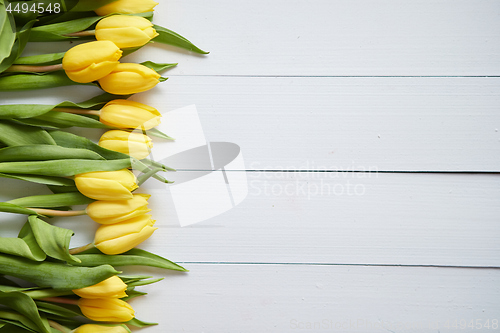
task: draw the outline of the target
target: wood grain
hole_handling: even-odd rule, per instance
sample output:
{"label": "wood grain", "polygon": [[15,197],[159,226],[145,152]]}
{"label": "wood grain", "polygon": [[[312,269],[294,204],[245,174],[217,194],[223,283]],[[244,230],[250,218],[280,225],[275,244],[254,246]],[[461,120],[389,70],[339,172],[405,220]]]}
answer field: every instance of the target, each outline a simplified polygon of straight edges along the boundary
{"label": "wood grain", "polygon": [[168,10],[158,10],[154,20],[183,35],[202,48],[212,52],[209,56],[186,56],[169,47],[151,47],[151,53],[146,56],[142,51],[129,58],[140,61],[149,59],[161,62],[180,62],[180,66],[171,72],[176,75],[329,76],[487,76],[500,74],[500,46],[497,42],[500,36],[499,3],[495,0],[420,0],[416,1],[372,0],[316,0],[312,1],[266,0],[245,1],[223,0],[205,1],[201,0],[179,1],[168,1]]}
{"label": "wood grain", "polygon": [[148,328],[148,333],[173,332],[219,332],[223,333],[242,332],[248,333],[261,332],[413,332],[420,333],[435,332],[450,333],[454,332],[495,331],[491,329],[451,328],[456,320],[459,326],[460,321],[484,323],[498,319],[500,290],[498,283],[500,271],[487,269],[479,270],[445,268],[326,266],[268,265],[210,265],[190,264],[190,273],[169,275],[159,285],[155,291],[144,298],[133,299],[132,304],[137,310],[137,316],[144,320],[159,321],[160,326]]}
{"label": "wood grain", "polygon": [[[144,246],[176,261],[185,262],[304,263],[347,264],[420,265],[500,267],[499,223],[500,178],[494,175],[413,174],[376,174],[293,172],[248,172],[248,196],[240,205],[218,216],[188,227],[179,227],[176,210],[180,203],[201,211],[210,209],[199,202],[194,203],[190,194],[178,199],[175,205],[167,188],[159,188],[157,182],[144,184],[144,191],[152,194],[151,204],[159,231]],[[215,186],[203,194],[209,197],[222,196]],[[246,184],[229,182],[236,189]],[[234,172],[227,172],[229,180]]]}

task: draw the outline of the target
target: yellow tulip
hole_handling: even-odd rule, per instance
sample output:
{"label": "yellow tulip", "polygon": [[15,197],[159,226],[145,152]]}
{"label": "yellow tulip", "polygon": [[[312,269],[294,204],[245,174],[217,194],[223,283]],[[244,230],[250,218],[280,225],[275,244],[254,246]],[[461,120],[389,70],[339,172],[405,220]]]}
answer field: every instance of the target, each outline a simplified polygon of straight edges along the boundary
{"label": "yellow tulip", "polygon": [[133,194],[133,198],[128,200],[102,201],[96,201],[88,205],[86,211],[89,216],[96,222],[102,224],[112,224],[124,221],[144,214],[150,211],[147,207],[150,195],[146,194]]}
{"label": "yellow tulip", "polygon": [[134,198],[131,192],[137,188],[135,175],[130,171],[126,169],[122,170],[114,171],[102,171],[85,173],[76,175],[74,180],[78,189],[83,195],[96,200],[125,200]]}
{"label": "yellow tulip", "polygon": [[121,99],[109,101],[100,111],[100,122],[106,125],[118,128],[127,129],[132,129],[139,128],[148,130],[160,124],[161,116],[160,112],[156,109],[150,106],[138,102]]}
{"label": "yellow tulip", "polygon": [[128,330],[122,326],[107,326],[92,324],[85,324],[83,325],[78,327],[74,332],[75,333],[129,333],[129,330]]}
{"label": "yellow tulip", "polygon": [[97,80],[111,73],[119,63],[122,52],[112,41],[93,41],[75,46],[66,52],[63,58],[62,65],[68,77],[75,82],[86,83]]}
{"label": "yellow tulip", "polygon": [[76,329],[73,333],[128,333],[131,332],[122,326],[107,326],[92,324],[84,324]]}
{"label": "yellow tulip", "polygon": [[135,247],[151,236],[157,228],[153,227],[155,221],[151,219],[151,215],[146,214],[118,223],[105,225],[101,225],[97,230],[95,235],[94,244],[101,252],[112,255],[123,253]]}
{"label": "yellow tulip", "polygon": [[93,299],[98,298],[120,298],[127,297],[127,294],[125,292],[128,286],[117,276],[113,276],[94,285],[83,288],[77,289],[72,290],[75,294],[83,298]]}
{"label": "yellow tulip", "polygon": [[134,309],[126,302],[116,298],[100,298],[92,299],[82,298],[78,301],[78,305],[83,314],[88,318],[95,321],[126,322],[134,318]]}
{"label": "yellow tulip", "polygon": [[110,3],[95,10],[94,10],[97,15],[103,16],[114,13],[129,14],[148,12],[153,11],[155,6],[159,4],[151,0],[119,0]]}
{"label": "yellow tulip", "polygon": [[115,67],[111,73],[98,80],[100,85],[103,90],[111,94],[124,95],[132,94],[145,91],[150,89],[160,82],[159,80],[161,76],[155,71],[143,65],[134,63],[120,63]]}
{"label": "yellow tulip", "polygon": [[112,15],[99,21],[95,29],[95,38],[98,40],[106,40],[111,41],[116,44],[119,48],[129,48],[142,46],[158,35],[151,22],[146,18],[137,16],[121,15]]}
{"label": "yellow tulip", "polygon": [[101,137],[98,144],[102,147],[108,149],[126,154],[138,159],[143,159],[148,156],[153,145],[152,141],[148,136],[141,133],[130,132],[121,130],[111,130],[104,133]]}

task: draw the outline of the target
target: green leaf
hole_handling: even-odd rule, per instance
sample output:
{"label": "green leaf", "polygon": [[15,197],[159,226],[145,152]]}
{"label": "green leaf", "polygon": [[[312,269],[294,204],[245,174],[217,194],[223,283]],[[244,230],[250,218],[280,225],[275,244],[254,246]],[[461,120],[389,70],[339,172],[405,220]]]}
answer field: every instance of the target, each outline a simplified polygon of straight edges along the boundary
{"label": "green leaf", "polygon": [[32,182],[41,184],[57,186],[58,187],[67,187],[74,186],[74,182],[73,180],[61,177],[42,176],[32,175],[24,175],[20,174],[14,175],[4,174],[0,173],[0,177],[20,180]]}
{"label": "green leaf", "polygon": [[29,209],[11,203],[1,202],[0,203],[0,211],[10,213],[21,214],[32,215],[36,215],[37,213]]}
{"label": "green leaf", "polygon": [[94,108],[98,107],[99,108],[103,106],[110,101],[117,99],[126,99],[133,95],[116,95],[108,93],[104,93],[83,102],[76,103],[72,102],[64,102],[57,105],[57,107],[74,107],[87,109]]}
{"label": "green leaf", "polygon": [[146,279],[138,281],[131,282],[127,284],[130,287],[134,287],[147,285],[155,283],[160,281],[164,279],[165,278],[157,278],[153,279]]}
{"label": "green leaf", "polygon": [[3,1],[0,5],[0,63],[4,61],[4,59],[8,57],[11,53],[16,37],[15,29],[15,24],[13,19],[11,15],[6,11],[6,7]]}
{"label": "green leaf", "polygon": [[67,193],[63,193],[44,195],[40,195],[24,197],[8,201],[8,203],[14,204],[23,207],[46,208],[68,206],[79,205],[83,205],[88,204],[94,201],[94,200],[87,197],[78,192],[71,192]]}
{"label": "green leaf", "polygon": [[30,174],[48,176],[56,176],[65,177],[88,172],[99,171],[114,171],[129,168],[131,164],[129,157],[128,159],[114,160],[107,160],[103,161],[95,160],[69,159],[46,161],[9,162],[0,162],[0,173],[19,174]]}
{"label": "green leaf", "polygon": [[54,226],[49,224],[33,215],[28,217],[28,221],[36,240],[41,249],[50,257],[71,263],[71,264],[80,262],[80,260],[69,253],[69,245],[72,235],[75,233],[71,230]]}
{"label": "green leaf", "polygon": [[204,51],[199,48],[187,39],[179,34],[173,31],[163,27],[154,24],[154,28],[159,35],[152,40],[152,41],[161,43],[175,46],[191,51],[201,54],[208,54],[209,52]]}
{"label": "green leaf", "polygon": [[63,36],[63,35],[85,30],[101,19],[103,17],[97,16],[92,17],[88,17],[57,23],[39,26],[32,29],[29,38],[29,42],[38,42],[55,41],[75,39],[76,37]]}
{"label": "green leaf", "polygon": [[33,250],[28,245],[26,241],[20,238],[12,238],[0,237],[0,252],[2,253],[9,254],[26,258],[31,260],[38,261],[43,261],[46,257],[45,253],[38,248]]}
{"label": "green leaf", "polygon": [[63,317],[69,317],[82,316],[81,312],[72,310],[57,304],[41,301],[35,301],[35,302],[39,309],[39,311],[50,314]]}
{"label": "green leaf", "polygon": [[52,110],[56,106],[52,105],[30,104],[8,104],[6,105],[0,105],[0,118],[3,119],[17,118],[15,119],[29,118],[39,116],[48,112]]}
{"label": "green leaf", "polygon": [[[64,71],[55,71],[57,72],[52,72],[41,75],[33,74],[17,74],[0,77],[0,91],[15,91],[26,90],[41,89],[80,84],[80,83],[75,82],[68,78]],[[82,84],[85,85],[96,85],[94,84]]]}
{"label": "green leaf", "polygon": [[174,67],[177,66],[177,63],[157,63],[150,61],[145,61],[147,62],[142,62],[141,64],[149,68],[154,70],[159,73],[166,70]]}
{"label": "green leaf", "polygon": [[0,303],[18,312],[31,320],[38,328],[41,332],[46,333],[51,333],[47,320],[44,320],[41,318],[36,305],[34,301],[30,297],[26,295],[21,292],[0,292]]}
{"label": "green leaf", "polygon": [[153,136],[161,138],[168,140],[172,140],[175,141],[175,139],[167,135],[159,130],[155,128],[154,128],[147,130],[147,134]]}
{"label": "green leaf", "polygon": [[102,147],[88,139],[74,134],[61,131],[50,131],[49,134],[53,139],[57,145],[64,147],[71,148],[78,148],[87,149],[93,151],[97,153],[103,157],[108,160],[123,159],[131,159],[128,155],[110,150]]}
{"label": "green leaf", "polygon": [[15,64],[34,65],[49,65],[59,63],[61,63],[63,58],[65,54],[65,52],[62,52],[58,53],[42,54],[38,55],[28,56],[18,58],[14,63]]}
{"label": "green leaf", "polygon": [[8,146],[16,146],[23,145],[38,144],[55,145],[56,143],[52,137],[46,131],[42,129],[24,125],[18,124],[3,120],[0,120],[0,141],[4,143]]}
{"label": "green leaf", "polygon": [[4,311],[0,311],[0,320],[6,323],[9,323],[10,325],[5,326],[0,332],[13,333],[24,332],[28,331],[37,333],[40,332],[36,324],[28,318],[14,311],[8,311],[2,310]]}
{"label": "green leaf", "polygon": [[61,128],[75,127],[94,128],[104,128],[109,129],[111,127],[104,124],[97,120],[87,116],[82,115],[63,112],[55,111],[50,111],[46,113],[32,118],[24,119],[20,119],[16,121],[27,125],[47,127],[56,129]]}
{"label": "green leaf", "polygon": [[17,33],[17,37],[12,47],[10,55],[1,62],[0,67],[0,72],[3,72],[13,64],[15,63],[16,59],[18,59],[26,46],[31,28],[35,22],[35,20],[31,20]]}
{"label": "green leaf", "polygon": [[173,270],[187,272],[188,270],[181,266],[167,259],[144,250],[138,249],[133,249],[119,255],[105,255],[96,249],[91,249],[76,255],[82,262],[77,265],[90,267],[105,264],[103,263],[108,263],[114,266],[132,266],[136,265],[141,266],[147,266]]}
{"label": "green leaf", "polygon": [[55,145],[37,144],[39,145],[31,145],[13,146],[0,149],[0,162],[27,161],[40,161],[49,160],[72,159],[105,160],[104,158],[95,152],[87,149],[73,148],[68,148]]}
{"label": "green leaf", "polygon": [[95,267],[81,267],[69,265],[58,262],[51,262],[47,261],[37,262],[22,258],[4,254],[0,254],[0,274],[4,274],[23,279],[36,284],[41,287],[50,287],[56,289],[64,289],[68,290],[77,289],[96,284],[106,279],[119,273],[110,265],[103,265]]}
{"label": "green leaf", "polygon": [[18,234],[18,238],[23,240],[27,246],[31,254],[32,258],[27,257],[29,256],[17,254],[18,255],[25,257],[32,260],[38,261],[42,261],[46,259],[46,254],[41,248],[36,240],[35,236],[28,222],[26,222]]}
{"label": "green leaf", "polygon": [[157,325],[157,323],[153,323],[147,322],[142,321],[136,318],[134,318],[127,322],[126,323],[126,324],[137,327],[146,327],[150,326]]}
{"label": "green leaf", "polygon": [[71,9],[71,11],[92,11],[103,6],[112,2],[117,1],[115,0],[80,0],[76,6]]}
{"label": "green leaf", "polygon": [[127,297],[122,298],[123,301],[127,301],[127,303],[130,299],[140,296],[148,295],[146,294],[148,293],[144,292],[137,291],[133,289],[127,289],[126,294],[127,292]]}
{"label": "green leaf", "polygon": [[48,187],[53,193],[57,194],[64,193],[68,193],[79,192],[76,186],[58,186],[48,185]]}

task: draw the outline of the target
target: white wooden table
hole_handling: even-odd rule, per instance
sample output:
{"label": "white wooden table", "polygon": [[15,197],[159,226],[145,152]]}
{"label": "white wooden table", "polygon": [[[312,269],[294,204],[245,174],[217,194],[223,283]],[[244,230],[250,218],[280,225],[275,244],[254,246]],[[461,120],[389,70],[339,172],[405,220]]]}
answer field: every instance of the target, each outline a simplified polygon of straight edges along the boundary
{"label": "white wooden table", "polygon": [[[148,269],[127,270],[167,277],[163,282],[141,289],[151,294],[131,301],[140,319],[161,324],[144,332],[455,332],[500,332],[500,46],[500,0],[253,0],[170,0],[159,4],[154,21],[190,38],[197,45],[212,52],[204,57],[156,45],[129,57],[131,61],[179,62],[178,67],[168,72],[169,80],[151,91],[134,98],[159,108],[164,114],[195,104],[207,142],[227,141],[240,145],[245,168],[224,170],[228,178],[245,173],[249,192],[244,201],[231,210],[202,222],[183,227],[170,222],[173,208],[154,195],[151,205],[159,230],[143,247],[182,264],[191,271],[186,274]],[[76,230],[75,243],[91,240],[88,223],[62,222],[58,224]],[[98,91],[72,87],[57,90],[64,100],[71,96],[90,97]],[[1,94],[4,101],[19,101],[25,93]],[[44,101],[47,90],[31,96]],[[193,210],[208,209],[202,205]]]}

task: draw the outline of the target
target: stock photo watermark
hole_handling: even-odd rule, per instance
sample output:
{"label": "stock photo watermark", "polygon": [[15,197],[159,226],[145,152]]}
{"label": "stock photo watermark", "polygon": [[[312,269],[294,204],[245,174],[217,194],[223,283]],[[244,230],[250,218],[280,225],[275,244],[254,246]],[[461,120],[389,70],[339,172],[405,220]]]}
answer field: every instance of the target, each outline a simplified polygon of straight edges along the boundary
{"label": "stock photo watermark", "polygon": [[312,161],[307,161],[297,166],[276,166],[268,165],[264,166],[258,162],[250,163],[250,168],[251,172],[248,173],[249,183],[249,195],[254,196],[291,196],[305,198],[309,200],[317,197],[354,196],[362,196],[366,194],[367,188],[365,180],[371,178],[378,178],[378,168],[374,166],[367,167],[353,164],[345,167],[332,165],[329,166],[317,164]]}

